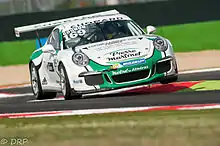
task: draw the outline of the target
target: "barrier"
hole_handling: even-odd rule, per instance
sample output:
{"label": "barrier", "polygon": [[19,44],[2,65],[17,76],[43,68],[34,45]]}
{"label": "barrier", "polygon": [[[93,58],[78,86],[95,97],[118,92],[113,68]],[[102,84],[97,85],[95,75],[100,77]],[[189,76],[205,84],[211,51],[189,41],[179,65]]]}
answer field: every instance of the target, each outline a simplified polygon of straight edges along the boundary
{"label": "barrier", "polygon": [[[36,23],[54,20],[71,17],[77,16],[85,14],[114,9],[116,9],[122,13],[129,15],[133,19],[144,28],[148,24],[157,26],[166,25],[196,22],[214,20],[220,20],[220,8],[219,10],[220,1],[214,0],[201,0],[197,1],[189,0],[170,0],[168,1],[142,3],[122,5],[112,6],[98,7],[82,8],[59,11],[43,12],[22,14],[16,15],[6,16],[0,17],[0,26],[1,30],[0,37],[0,41],[8,41],[24,39],[31,39],[35,38],[35,33],[28,33],[24,35],[20,38],[16,38],[14,34],[14,27],[26,25]],[[41,37],[48,37],[50,29],[46,31],[42,31]]]}

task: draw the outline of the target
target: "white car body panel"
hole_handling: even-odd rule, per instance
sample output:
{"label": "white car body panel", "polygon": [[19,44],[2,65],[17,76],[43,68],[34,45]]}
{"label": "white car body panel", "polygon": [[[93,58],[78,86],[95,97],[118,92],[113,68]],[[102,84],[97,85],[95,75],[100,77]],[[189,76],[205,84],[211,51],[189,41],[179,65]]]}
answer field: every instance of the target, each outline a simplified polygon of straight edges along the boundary
{"label": "white car body panel", "polygon": [[[63,41],[61,39],[60,46],[60,50],[54,50],[52,45],[48,43],[51,41],[48,39],[45,45],[34,52],[42,51],[41,55],[31,60],[36,66],[40,66],[38,70],[43,90],[49,90],[59,92],[61,91],[60,81],[60,77],[58,68],[61,63],[63,64],[66,70],[70,85],[71,89],[73,89],[78,92],[81,92],[93,90],[97,90],[101,88],[98,84],[93,86],[87,84],[84,77],[79,77],[80,73],[91,71],[96,71],[90,66],[82,67],[75,64],[72,58],[73,54],[80,51],[84,53],[91,60],[100,64],[104,66],[111,66],[118,62],[122,62],[136,57],[146,59],[151,58],[154,54],[155,50],[155,46],[153,45],[153,41],[148,38],[155,38],[158,36],[152,35],[142,34],[144,35],[126,37],[94,43],[78,46],[73,49],[64,49],[63,45]],[[79,30],[86,24],[116,20],[131,20],[128,16],[121,14],[112,11],[111,13],[107,13],[100,16],[96,15],[90,15],[90,17],[79,17],[76,19],[68,19],[67,23],[64,23],[65,20],[59,21],[60,25],[56,25],[53,31],[58,30],[64,34],[68,33],[74,29]],[[175,64],[176,66],[175,57],[171,43],[168,39],[162,38],[168,42],[168,48],[165,52],[161,52],[162,59],[168,56],[173,57],[172,65],[170,71],[163,74],[167,76],[175,74]],[[44,25],[42,24],[36,24],[36,26],[32,26],[17,28],[15,29],[17,33],[21,32],[25,32],[29,30],[35,30],[35,27],[39,27],[45,28],[49,27],[49,23]],[[66,34],[64,36],[65,40],[69,39]],[[132,29],[133,33],[140,30]],[[119,69],[124,66],[122,66],[119,64],[117,68]],[[50,26],[55,26],[55,21]],[[125,53],[130,54],[122,57]]]}

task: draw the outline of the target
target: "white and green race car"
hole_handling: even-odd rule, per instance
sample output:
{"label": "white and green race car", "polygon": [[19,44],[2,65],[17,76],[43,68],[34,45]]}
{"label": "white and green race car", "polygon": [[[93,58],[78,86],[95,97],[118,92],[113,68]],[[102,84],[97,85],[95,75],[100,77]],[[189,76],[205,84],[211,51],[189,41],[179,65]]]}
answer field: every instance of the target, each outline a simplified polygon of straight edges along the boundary
{"label": "white and green race car", "polygon": [[114,10],[102,12],[86,15],[48,22],[25,26],[15,28],[15,33],[18,38],[22,32],[35,31],[43,29],[54,28],[48,38],[46,43],[38,49],[31,55],[29,64],[30,70],[31,83],[34,95],[37,99],[54,98],[58,92],[62,92],[66,100],[80,97],[84,94],[92,93],[133,86],[158,82],[165,84],[177,81],[178,75],[177,65],[172,46],[169,40],[160,36],[154,35],[155,27],[151,26],[147,26],[147,33],[129,17]]}

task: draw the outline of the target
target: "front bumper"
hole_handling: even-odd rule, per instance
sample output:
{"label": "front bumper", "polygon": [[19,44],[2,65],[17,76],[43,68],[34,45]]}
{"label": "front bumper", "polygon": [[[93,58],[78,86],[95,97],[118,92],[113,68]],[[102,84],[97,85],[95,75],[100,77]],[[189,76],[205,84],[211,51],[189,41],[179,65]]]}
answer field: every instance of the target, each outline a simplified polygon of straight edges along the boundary
{"label": "front bumper", "polygon": [[98,89],[86,91],[79,91],[82,92],[87,92],[85,93],[92,92],[103,91],[120,88],[133,86],[150,83],[159,81],[170,76],[174,76],[177,75],[177,71],[176,62],[175,58],[171,56],[168,56],[162,59],[161,59],[154,62],[152,61],[142,65],[138,65],[128,68],[112,69],[100,71],[84,72],[80,73],[79,76],[84,78],[85,82],[88,86],[97,86],[97,84],[100,88]]}

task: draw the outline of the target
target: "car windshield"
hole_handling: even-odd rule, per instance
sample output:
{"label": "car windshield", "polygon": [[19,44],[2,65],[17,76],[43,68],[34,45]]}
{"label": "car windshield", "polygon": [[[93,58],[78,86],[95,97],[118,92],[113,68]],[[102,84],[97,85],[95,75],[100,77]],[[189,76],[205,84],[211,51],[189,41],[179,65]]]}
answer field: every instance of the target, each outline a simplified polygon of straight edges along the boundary
{"label": "car windshield", "polygon": [[100,42],[102,41],[115,39],[125,37],[132,36],[136,36],[144,34],[144,31],[137,25],[132,21],[130,20],[118,20],[114,21],[107,21],[100,23],[91,23],[87,25],[80,26],[72,28],[72,29],[67,31],[63,33],[64,37],[65,47],[68,48],[75,48],[76,46],[89,44],[90,43]]}

